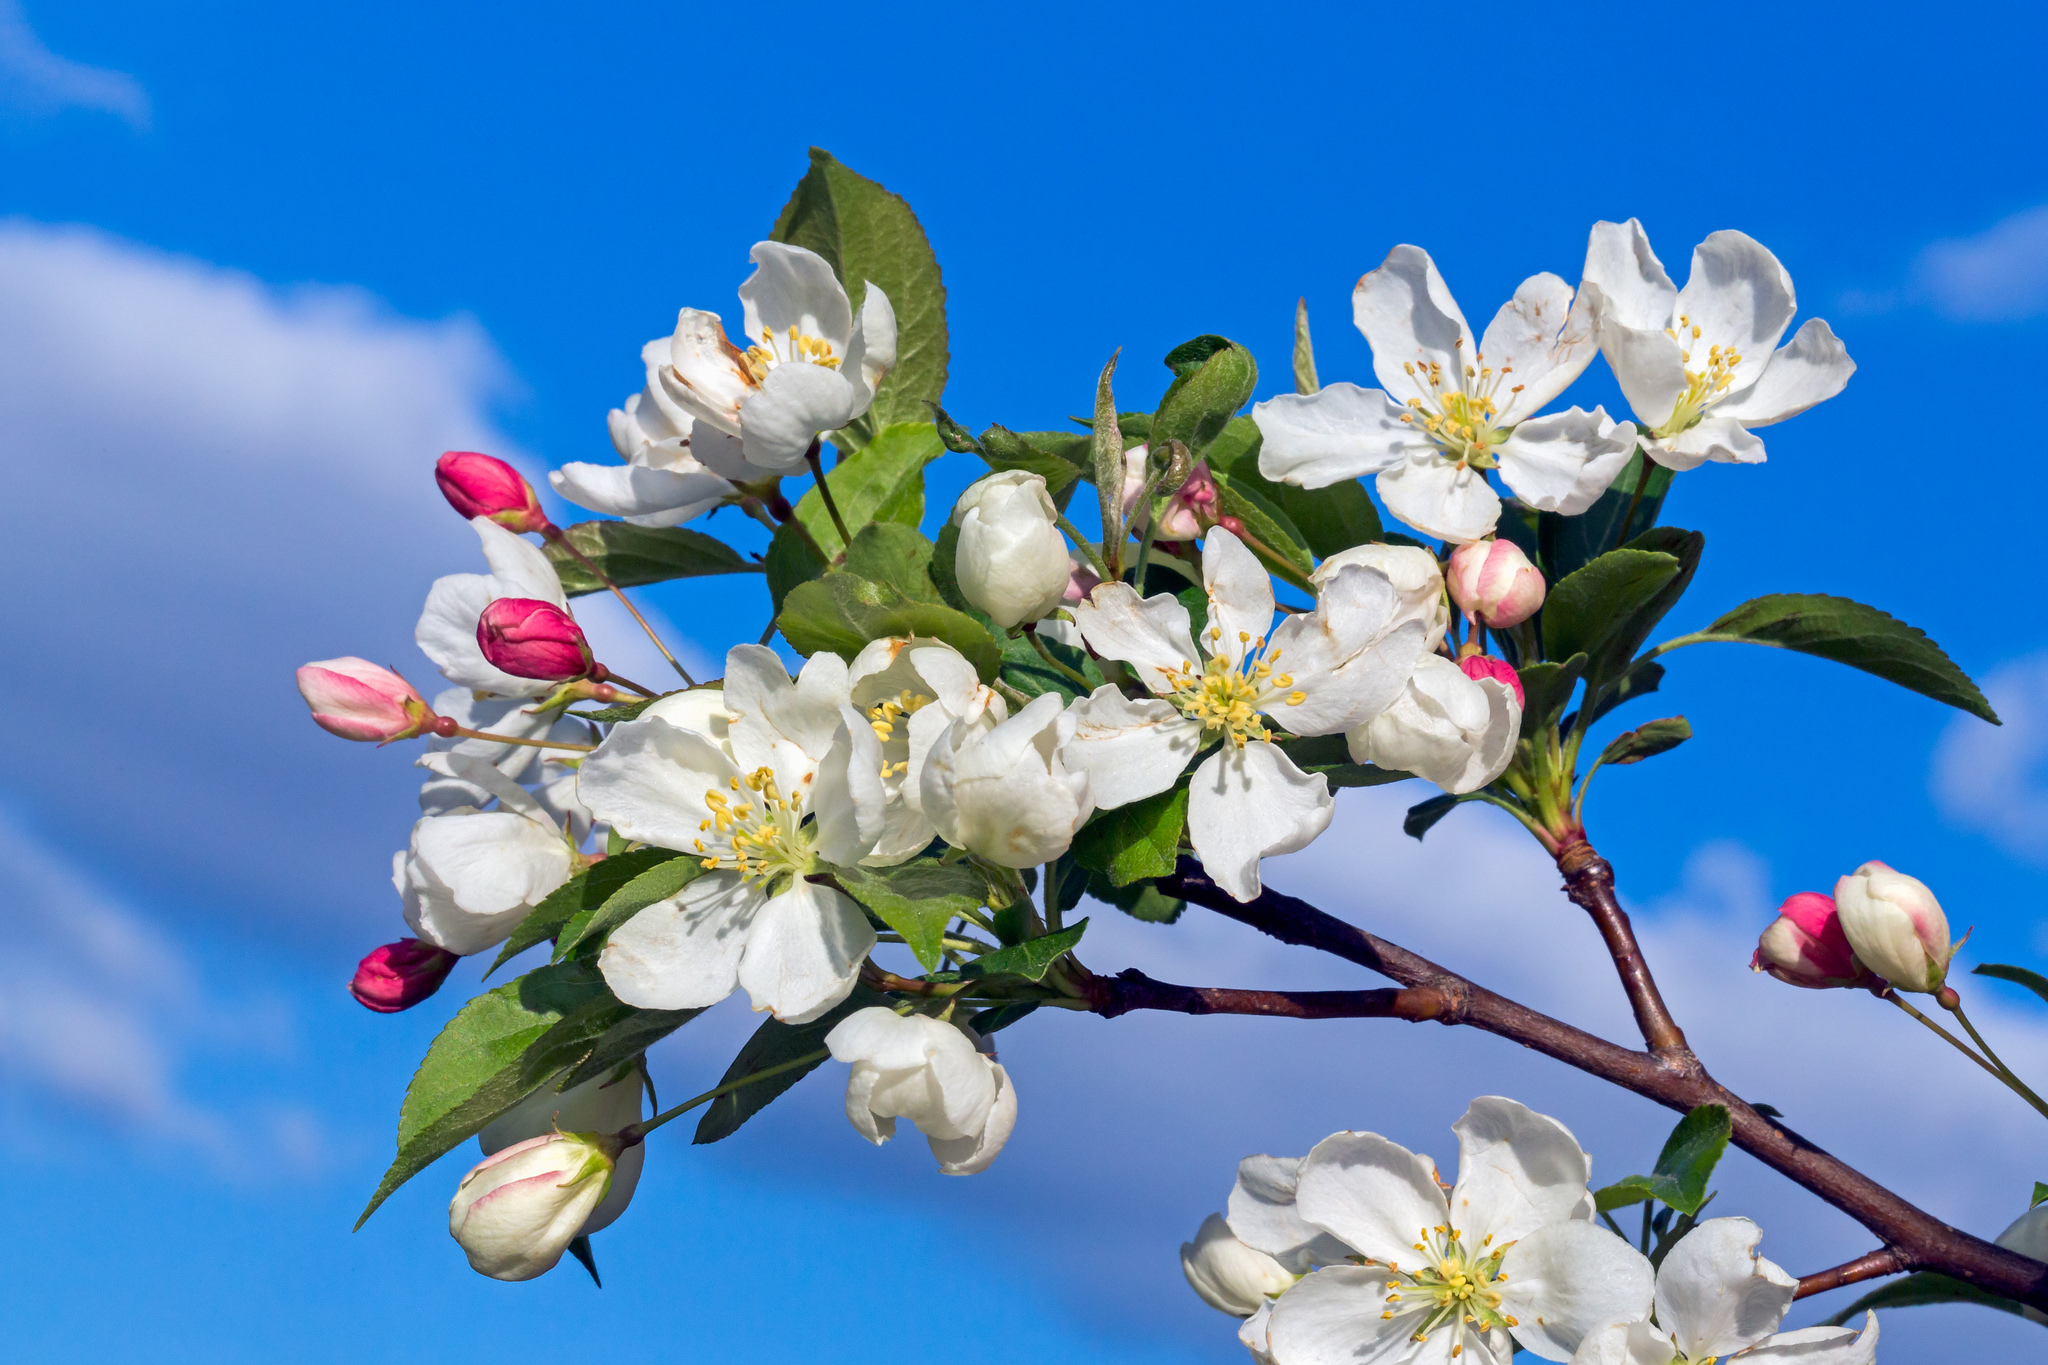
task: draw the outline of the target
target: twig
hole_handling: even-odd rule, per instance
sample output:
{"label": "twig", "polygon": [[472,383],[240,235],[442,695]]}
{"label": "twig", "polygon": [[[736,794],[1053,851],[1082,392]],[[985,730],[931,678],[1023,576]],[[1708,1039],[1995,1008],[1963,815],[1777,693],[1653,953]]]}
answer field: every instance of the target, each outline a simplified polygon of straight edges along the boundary
{"label": "twig", "polygon": [[1882,1247],[1830,1269],[1801,1277],[1794,1298],[1798,1299],[1871,1279],[1899,1273],[1910,1268],[1907,1257],[1895,1247]]}
{"label": "twig", "polygon": [[1136,969],[1126,969],[1115,977],[1089,976],[1080,983],[1091,1011],[1109,1018],[1137,1009],[1169,1011],[1193,1015],[1234,1014],[1304,1019],[1359,1018],[1395,1018],[1414,1021],[1440,1018],[1448,1009],[1449,999],[1432,988],[1320,991],[1253,990],[1175,985],[1155,980]]}
{"label": "twig", "polygon": [[1676,1070],[1704,1074],[1665,1004],[1634,935],[1631,922],[1615,896],[1612,866],[1588,843],[1581,840],[1559,849],[1555,860],[1565,878],[1567,895],[1590,915],[1605,941],[1633,1010],[1640,1031],[1651,1052]]}
{"label": "twig", "polygon": [[816,487],[842,542],[842,557],[846,547],[850,547],[853,537],[837,506],[822,465],[821,456],[821,438],[814,437],[807,450],[806,459],[813,474]]}

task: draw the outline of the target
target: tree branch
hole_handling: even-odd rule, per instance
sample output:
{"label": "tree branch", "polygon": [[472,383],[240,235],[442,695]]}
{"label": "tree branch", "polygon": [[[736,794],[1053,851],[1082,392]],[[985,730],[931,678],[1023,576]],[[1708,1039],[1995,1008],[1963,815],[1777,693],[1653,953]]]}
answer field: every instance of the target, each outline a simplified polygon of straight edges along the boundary
{"label": "tree branch", "polygon": [[1278,991],[1184,986],[1156,981],[1135,968],[1124,970],[1114,977],[1090,976],[1080,983],[1092,1011],[1109,1018],[1137,1009],[1170,1011],[1194,1015],[1237,1014],[1306,1019],[1349,1018],[1397,1018],[1416,1022],[1444,1015],[1451,1002],[1430,987],[1349,991]]}
{"label": "tree branch", "polygon": [[1562,847],[1555,857],[1569,898],[1589,914],[1604,939],[1633,1010],[1643,1038],[1652,1053],[1676,1071],[1704,1075],[1683,1034],[1667,1008],[1635,938],[1631,922],[1615,896],[1612,866],[1581,838]]}
{"label": "tree branch", "polygon": [[1871,1279],[1899,1273],[1910,1268],[1904,1253],[1893,1247],[1883,1247],[1828,1270],[1801,1277],[1794,1298],[1798,1299]]}
{"label": "tree branch", "polygon": [[1193,859],[1183,859],[1177,873],[1156,882],[1162,893],[1199,904],[1286,942],[1318,949],[1366,967],[1410,988],[1427,987],[1443,997],[1445,1009],[1434,1017],[1445,1024],[1462,1023],[1506,1038],[1682,1113],[1711,1102],[1729,1109],[1735,1145],[1851,1216],[1897,1252],[1902,1269],[1932,1269],[2039,1308],[2048,1309],[2048,1267],[1945,1224],[1755,1109],[1714,1081],[1696,1061],[1686,1070],[1652,1054],[1624,1048],[1498,995],[1422,957],[1346,923],[1298,899],[1268,889],[1251,902],[1240,903],[1207,878]]}

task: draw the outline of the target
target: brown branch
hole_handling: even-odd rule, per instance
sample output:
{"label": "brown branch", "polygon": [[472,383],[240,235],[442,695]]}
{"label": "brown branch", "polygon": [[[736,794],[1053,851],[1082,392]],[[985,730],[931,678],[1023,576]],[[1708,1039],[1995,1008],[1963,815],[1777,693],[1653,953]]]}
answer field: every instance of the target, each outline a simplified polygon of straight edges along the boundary
{"label": "brown branch", "polygon": [[1801,1277],[1794,1298],[1799,1299],[1875,1278],[1896,1274],[1911,1268],[1904,1253],[1893,1247],[1883,1247],[1828,1270]]}
{"label": "brown branch", "polygon": [[1439,1022],[1465,1024],[1508,1039],[1684,1114],[1702,1104],[1721,1104],[1730,1110],[1734,1144],[1849,1215],[1898,1252],[1902,1267],[1935,1270],[2036,1307],[2048,1310],[2048,1267],[1947,1225],[1758,1111],[1714,1081],[1696,1062],[1691,1069],[1677,1068],[1650,1053],[1627,1049],[1496,994],[1420,956],[1348,924],[1300,900],[1268,889],[1251,902],[1240,903],[1208,879],[1193,859],[1183,859],[1177,874],[1156,883],[1163,893],[1204,906],[1286,942],[1311,947],[1362,965],[1409,988],[1428,987],[1445,999]]}
{"label": "brown branch", "polygon": [[1615,896],[1612,866],[1588,843],[1579,838],[1560,849],[1555,857],[1569,898],[1589,914],[1602,936],[1633,1009],[1639,1029],[1651,1052],[1677,1071],[1704,1074],[1662,998],[1634,935],[1630,920]]}
{"label": "brown branch", "polygon": [[1170,1011],[1194,1015],[1237,1014],[1306,1019],[1353,1018],[1397,1018],[1416,1022],[1444,1015],[1450,1001],[1430,988],[1347,991],[1282,991],[1180,986],[1155,980],[1136,969],[1127,969],[1114,977],[1090,976],[1080,983],[1092,1011],[1108,1018],[1139,1009]]}

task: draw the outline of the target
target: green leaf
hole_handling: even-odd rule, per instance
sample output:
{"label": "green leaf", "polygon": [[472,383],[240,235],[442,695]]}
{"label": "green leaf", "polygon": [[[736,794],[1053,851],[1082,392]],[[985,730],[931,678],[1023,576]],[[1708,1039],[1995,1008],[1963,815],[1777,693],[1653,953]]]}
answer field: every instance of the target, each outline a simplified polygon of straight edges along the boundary
{"label": "green leaf", "polygon": [[1037,1010],[1040,1006],[1038,1001],[1014,1001],[977,1012],[969,1021],[969,1026],[977,1033],[986,1036],[1008,1027]]}
{"label": "green leaf", "polygon": [[1158,405],[1147,441],[1155,443],[1177,438],[1199,456],[1255,392],[1258,370],[1250,351],[1219,336],[1206,335],[1176,347],[1164,360],[1176,376]]}
{"label": "green leaf", "polygon": [[1305,298],[1298,300],[1293,357],[1293,367],[1296,394],[1313,395],[1320,390],[1314,358]]}
{"label": "green leaf", "polygon": [[817,582],[801,584],[790,593],[776,623],[791,647],[805,656],[829,650],[851,661],[868,642],[879,638],[916,636],[944,640],[969,660],[985,683],[996,676],[1003,651],[989,630],[966,613],[936,602],[912,601],[896,589],[843,572],[833,572]]}
{"label": "green leaf", "polygon": [[1627,637],[1638,614],[1652,609],[1656,599],[1679,575],[1682,565],[1677,556],[1657,551],[1624,548],[1604,554],[1552,585],[1540,615],[1545,658],[1559,661],[1580,653],[1589,656],[1585,672],[1590,685],[1596,685],[1628,662],[1625,656],[1617,659],[1620,641]]}
{"label": "green leaf", "polygon": [[911,600],[937,604],[943,602],[930,570],[936,547],[914,527],[892,522],[877,522],[858,531],[845,557],[845,570],[863,579],[892,587]]}
{"label": "green leaf", "polygon": [[1306,573],[1314,568],[1314,559],[1303,534],[1286,514],[1259,487],[1263,480],[1236,475],[1217,475],[1219,502],[1222,512],[1240,518],[1249,532]]}
{"label": "green leaf", "polygon": [[596,1286],[602,1289],[602,1283],[595,1261],[589,1235],[579,1235],[570,1242],[568,1250],[585,1269]]}
{"label": "green leaf", "polygon": [[1219,484],[1246,490],[1278,515],[1316,557],[1324,558],[1354,546],[1384,539],[1384,530],[1376,509],[1362,483],[1351,479],[1316,489],[1304,489],[1266,479],[1257,471],[1261,437],[1257,424],[1248,416],[1231,418],[1203,455]]}
{"label": "green leaf", "polygon": [[961,974],[965,977],[985,977],[1003,974],[1014,974],[1035,982],[1042,980],[1054,961],[1071,950],[1081,940],[1088,921],[1084,919],[1065,929],[984,955],[968,965]]}
{"label": "green leaf", "polygon": [[823,149],[812,148],[810,167],[771,229],[770,238],[812,250],[829,262],[844,284],[856,318],[860,313],[868,281],[883,290],[892,305],[897,325],[897,363],[880,386],[870,412],[855,423],[866,434],[895,422],[923,421],[926,401],[941,400],[949,371],[946,296],[939,265],[915,214],[901,197],[845,167]]}
{"label": "green leaf", "polygon": [[828,565],[813,551],[800,532],[798,525],[793,521],[777,527],[764,558],[764,567],[773,609],[779,616],[789,592],[802,583],[816,580],[827,571]]}
{"label": "green leaf", "polygon": [[1710,1178],[1726,1149],[1733,1128],[1727,1107],[1711,1104],[1697,1107],[1681,1119],[1666,1142],[1651,1176],[1630,1176],[1595,1193],[1597,1208],[1603,1212],[1652,1198],[1686,1215],[1697,1214],[1706,1202]]}
{"label": "green leaf", "polygon": [[1603,692],[1598,702],[1590,711],[1587,720],[1589,726],[1601,719],[1623,703],[1657,691],[1666,671],[1663,665],[1652,661],[1637,664]]}
{"label": "green leaf", "polygon": [[1017,434],[999,425],[992,425],[981,435],[979,452],[991,470],[999,472],[1017,470],[1038,474],[1046,480],[1048,490],[1062,510],[1070,490],[1083,478],[1084,469],[1065,454],[1041,448],[1030,436]]}
{"label": "green leaf", "polygon": [[944,931],[952,920],[982,905],[987,888],[980,875],[968,865],[912,862],[888,868],[837,868],[836,877],[846,892],[903,937],[927,973],[939,967]]}
{"label": "green leaf", "polygon": [[[882,996],[857,983],[849,997],[817,1020],[796,1026],[769,1019],[756,1030],[720,1079],[720,1086],[796,1059],[823,1048],[825,1035],[841,1020],[857,1010],[885,1002]],[[693,1137],[694,1144],[708,1144],[729,1137],[754,1115],[822,1064],[821,1060],[727,1092],[708,1104]]]}
{"label": "green leaf", "polygon": [[588,1039],[589,1052],[585,1059],[574,1066],[556,1086],[557,1090],[565,1090],[607,1073],[623,1062],[640,1056],[656,1043],[702,1013],[703,1009],[665,1010],[635,1009],[621,1005],[622,1016]]}
{"label": "green leaf", "polygon": [[[825,479],[850,530],[856,533],[870,522],[895,522],[914,527],[921,523],[924,511],[924,467],[946,451],[935,427],[927,421],[897,423],[883,428],[870,443],[852,453],[828,470]],[[816,487],[810,488],[796,503],[794,513],[827,556],[837,557],[845,547]]]}
{"label": "green leaf", "polygon": [[1412,774],[1351,761],[1344,735],[1330,735],[1306,738],[1290,737],[1280,741],[1283,752],[1304,774],[1325,774],[1330,788],[1371,787],[1411,779]]}
{"label": "green leaf", "polygon": [[1846,598],[1815,594],[1772,594],[1752,599],[1722,616],[1687,641],[1752,643],[1797,651],[1847,664],[1996,724],[2002,723],[1977,686],[1925,633],[1878,610]]}
{"label": "green leaf", "polygon": [[1679,561],[1679,571],[1666,586],[1627,618],[1626,624],[1614,633],[1601,654],[1589,663],[1588,678],[1610,679],[1623,672],[1652,631],[1690,586],[1703,554],[1705,538],[1701,533],[1673,527],[1654,527],[1629,542],[1625,549],[1669,554]]}
{"label": "green leaf", "polygon": [[2048,1184],[2036,1181],[2029,1205],[2029,1211],[2041,1204],[2044,1200],[2048,1200]]}
{"label": "green leaf", "polygon": [[2024,1315],[2026,1309],[2019,1303],[1936,1272],[1917,1272],[1893,1281],[1863,1296],[1819,1325],[1840,1327],[1870,1310],[1953,1303],[1972,1303],[2016,1315]]}
{"label": "green leaf", "polygon": [[1136,919],[1147,922],[1168,924],[1175,923],[1185,909],[1185,901],[1162,894],[1152,882],[1141,882],[1121,887],[1113,885],[1106,874],[1093,871],[1086,879],[1087,894],[1116,908]]}
{"label": "green leaf", "polygon": [[[637,719],[642,712],[661,697],[636,697],[631,700],[589,711],[570,710],[564,713],[566,717],[594,723],[613,724]],[[678,689],[662,696],[676,695],[689,689]]]}
{"label": "green leaf", "polygon": [[1106,364],[1099,377],[1090,448],[1090,466],[1097,489],[1105,560],[1112,578],[1120,573],[1123,547],[1126,537],[1122,498],[1124,467],[1123,439],[1117,421],[1112,385],[1120,349]]}
{"label": "green leaf", "polygon": [[[563,533],[568,542],[611,577],[620,588],[698,576],[760,572],[763,566],[709,535],[682,528],[643,527],[620,521],[590,521],[569,526]],[[542,546],[570,597],[606,590],[604,584],[561,545],[551,540]]]}
{"label": "green leaf", "polygon": [[1973,973],[2018,984],[2028,989],[2044,1000],[2048,1002],[2048,977],[2022,967],[2004,964],[1986,963],[1974,967]]}
{"label": "green leaf", "polygon": [[685,855],[675,855],[632,878],[600,904],[584,908],[563,926],[555,951],[555,960],[562,961],[586,943],[600,946],[609,933],[647,907],[675,896],[705,870],[699,858]]}
{"label": "green leaf", "polygon": [[927,400],[926,406],[942,442],[949,451],[957,453],[983,454],[982,446],[967,429],[952,419],[943,407],[935,401]]}
{"label": "green leaf", "polygon": [[1618,736],[1606,746],[1601,755],[1601,763],[1608,765],[1630,765],[1672,749],[1693,736],[1687,720],[1681,716],[1652,721]]}
{"label": "green leaf", "polygon": [[1175,871],[1185,824],[1189,795],[1186,787],[1177,788],[1099,814],[1073,838],[1073,856],[1081,866],[1106,874],[1112,886],[1123,887],[1140,880],[1169,875]]}
{"label": "green leaf", "polygon": [[524,950],[557,935],[571,919],[598,906],[635,877],[657,865],[678,856],[671,850],[649,848],[622,853],[592,864],[548,895],[517,925],[486,973],[486,977]]}
{"label": "green leaf", "polygon": [[1471,795],[1458,795],[1444,793],[1419,803],[1408,810],[1403,822],[1403,832],[1421,842],[1428,830],[1465,800],[1476,799]]}
{"label": "green leaf", "polygon": [[1529,664],[1518,669],[1518,676],[1523,685],[1525,700],[1521,733],[1526,736],[1537,733],[1554,723],[1568,703],[1587,662],[1585,654],[1579,653],[1563,661]]}
{"label": "green leaf", "polygon": [[[1531,555],[1554,583],[1623,541],[1624,534],[1633,538],[1654,527],[1673,476],[1670,470],[1646,459],[1639,449],[1610,487],[1585,513],[1569,516],[1556,513],[1532,513],[1535,550]],[[1639,479],[1644,477],[1647,468],[1647,482],[1625,533],[1623,525]]]}

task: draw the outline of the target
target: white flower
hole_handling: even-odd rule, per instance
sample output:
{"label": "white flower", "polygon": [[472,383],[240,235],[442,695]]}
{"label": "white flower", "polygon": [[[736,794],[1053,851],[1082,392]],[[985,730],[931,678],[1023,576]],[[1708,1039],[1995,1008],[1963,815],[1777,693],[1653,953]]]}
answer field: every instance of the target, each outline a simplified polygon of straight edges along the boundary
{"label": "white flower", "polygon": [[927,754],[921,778],[922,811],[947,843],[1002,866],[1020,868],[1052,862],[1067,852],[1073,837],[1094,810],[1087,773],[1070,770],[1061,753],[1074,734],[1075,718],[1056,693],[1035,698],[1014,716],[989,728],[963,717],[938,735]]}
{"label": "white flower", "polygon": [[868,719],[881,745],[883,788],[887,803],[885,819],[873,852],[863,861],[874,866],[901,862],[928,846],[937,832],[922,806],[922,773],[933,744],[957,720],[977,731],[990,729],[1008,715],[1005,700],[980,682],[974,667],[955,648],[941,641],[896,637],[873,640],[857,655],[849,669],[852,705]]}
{"label": "white flower", "polygon": [[1042,475],[1020,471],[1007,471],[990,475],[969,486],[955,506],[950,520],[959,530],[955,562],[956,579],[964,596],[1003,629],[1042,618],[1061,605],[1071,575],[1067,543],[1056,523],[1057,513]]}
{"label": "white flower", "polygon": [[[1458,1182],[1446,1198],[1430,1161],[1374,1133],[1340,1132],[1318,1144],[1300,1164],[1295,1209],[1302,1221],[1340,1241],[1364,1263],[1331,1266],[1311,1273],[1276,1302],[1269,1324],[1269,1352],[1280,1365],[1417,1365],[1458,1360],[1459,1365],[1507,1365],[1515,1341],[1538,1355],[1562,1360],[1597,1326],[1648,1315],[1653,1279],[1647,1261],[1625,1242],[1591,1223],[1590,1160],[1564,1126],[1511,1100],[1483,1096],[1455,1126],[1462,1149]],[[1262,1237],[1233,1214],[1232,1230],[1254,1247]]]}
{"label": "white flower", "polygon": [[1419,775],[1455,795],[1476,791],[1499,777],[1513,758],[1523,709],[1511,687],[1497,678],[1469,678],[1459,665],[1432,653],[1419,659],[1402,695],[1370,721],[1347,732],[1347,748],[1355,761]]}
{"label": "white flower", "polygon": [[[575,504],[646,526],[675,526],[739,497],[729,480],[705,468],[690,452],[695,419],[669,396],[660,376],[671,356],[671,337],[648,341],[641,352],[647,375],[646,388],[609,413],[609,437],[625,465],[573,462],[548,475],[554,491]],[[706,432],[708,441],[720,440],[717,432]]]}
{"label": "white flower", "polygon": [[[749,254],[757,269],[739,288],[745,337],[753,343],[744,352],[729,342],[718,314],[682,308],[666,365],[657,367],[654,377],[666,398],[695,421],[689,435],[692,456],[710,471],[736,481],[800,471],[813,438],[841,428],[866,411],[896,358],[896,319],[889,299],[868,281],[859,318],[854,319],[846,292],[823,257],[800,247],[761,241]],[[634,415],[644,427],[650,417],[644,404]]]}
{"label": "white flower", "polygon": [[1204,1220],[1193,1242],[1183,1243],[1180,1249],[1181,1266],[1189,1284],[1207,1305],[1234,1316],[1247,1319],[1298,1279],[1273,1257],[1236,1239],[1222,1215],[1212,1213]]}
{"label": "white flower", "polygon": [[1272,583],[1249,549],[1220,526],[1207,533],[1203,562],[1210,620],[1197,652],[1187,608],[1170,594],[1142,599],[1123,582],[1103,583],[1071,613],[1095,653],[1130,664],[1152,697],[1134,701],[1107,685],[1075,704],[1076,730],[1065,751],[1067,766],[1087,772],[1095,805],[1110,809],[1168,790],[1204,746],[1220,745],[1194,774],[1187,820],[1190,837],[1210,876],[1240,901],[1259,894],[1259,859],[1303,848],[1328,826],[1334,808],[1324,774],[1305,775],[1273,741],[1267,719],[1300,736],[1339,733],[1375,715],[1398,695],[1420,652],[1423,624],[1401,618],[1398,595],[1383,572],[1361,566],[1344,567],[1324,584],[1315,612],[1290,615],[1275,628]]}
{"label": "white flower", "polygon": [[829,653],[814,655],[792,683],[772,649],[748,644],[729,651],[721,701],[729,720],[725,744],[656,716],[619,724],[582,764],[578,786],[583,802],[624,837],[698,856],[707,870],[671,899],[648,907],[612,933],[598,961],[608,984],[621,1001],[647,1009],[708,1007],[743,986],[756,1008],[792,1024],[816,1019],[847,996],[876,937],[859,905],[838,891],[806,880],[822,863],[853,864],[871,849],[884,808],[880,747],[871,726],[850,707],[846,663]]}
{"label": "white flower", "polygon": [[1378,391],[1341,382],[1309,395],[1282,395],[1254,406],[1253,415],[1263,436],[1258,468],[1265,477],[1312,489],[1373,472],[1380,497],[1395,516],[1430,535],[1455,543],[1478,540],[1493,532],[1501,505],[1485,474],[1497,466],[1508,487],[1533,508],[1570,514],[1585,511],[1612,482],[1635,450],[1636,433],[1630,423],[1613,424],[1601,408],[1535,416],[1582,372],[1595,353],[1586,301],[1554,274],[1532,275],[1500,310],[1475,349],[1466,322],[1426,251],[1403,244],[1354,288],[1354,321],[1372,348]]}
{"label": "white flower", "polygon": [[583,1134],[548,1133],[503,1149],[466,1173],[450,1206],[450,1232],[466,1252],[471,1266],[482,1274],[508,1281],[530,1280],[552,1268],[608,1193],[619,1148],[613,1139]]}
{"label": "white flower", "polygon": [[1375,569],[1386,575],[1397,595],[1397,620],[1418,620],[1426,627],[1420,652],[1434,653],[1447,634],[1449,614],[1445,593],[1445,581],[1435,556],[1422,547],[1369,543],[1341,551],[1323,560],[1309,576],[1319,591],[1344,567],[1355,565]]}
{"label": "white flower", "polygon": [[1772,352],[1797,309],[1791,278],[1771,252],[1740,231],[1717,231],[1694,249],[1690,279],[1682,291],[1674,287],[1635,218],[1624,224],[1598,222],[1591,233],[1581,292],[1596,314],[1598,343],[1638,419],[1643,446],[1652,459],[1674,470],[1690,470],[1706,460],[1753,463],[1765,460],[1764,444],[1750,430],[1790,418],[1841,392],[1856,366],[1824,320],[1810,318],[1783,349]]}
{"label": "white flower", "polygon": [[[643,1118],[644,1083],[637,1062],[614,1076],[598,1076],[564,1093],[548,1083],[485,1127],[478,1135],[479,1146],[487,1158],[522,1141],[556,1132],[592,1132],[611,1136]],[[627,1208],[644,1167],[645,1144],[634,1144],[616,1157],[610,1189],[577,1230],[580,1235],[591,1235],[611,1225]]]}
{"label": "white flower", "polygon": [[855,1129],[877,1146],[894,1136],[896,1117],[908,1118],[924,1134],[945,1175],[969,1175],[987,1169],[1007,1141],[1016,1119],[1017,1098],[1003,1068],[978,1048],[979,1040],[967,1029],[924,1016],[900,1016],[890,1009],[878,1006],[857,1010],[836,1024],[825,1039],[833,1059],[851,1065],[845,1109]]}
{"label": "white flower", "polygon": [[568,611],[567,599],[556,572],[542,551],[530,541],[480,516],[470,521],[480,539],[491,573],[448,575],[434,581],[415,631],[416,643],[450,681],[467,688],[520,698],[542,696],[558,684],[511,675],[494,667],[485,658],[477,641],[478,618],[491,602],[500,598],[519,598],[545,601]]}
{"label": "white flower", "polygon": [[472,755],[439,752],[421,755],[418,765],[497,800],[495,812],[462,805],[416,821],[408,850],[393,855],[393,882],[403,898],[405,920],[421,940],[463,956],[500,944],[541,899],[568,880],[575,865],[574,851],[558,824],[536,798],[489,763]]}
{"label": "white flower", "polygon": [[[1867,1316],[1865,1329],[1817,1328],[1775,1333],[1796,1294],[1798,1281],[1755,1251],[1762,1234],[1754,1223],[1740,1217],[1703,1221],[1672,1248],[1655,1276],[1655,1324],[1639,1320],[1618,1322],[1591,1333],[1572,1358],[1572,1365],[1699,1365],[1739,1353],[1743,1365],[1782,1362],[1803,1365],[1869,1365],[1875,1359],[1878,1331],[1874,1313]],[[1650,1263],[1631,1251],[1646,1272]]]}

